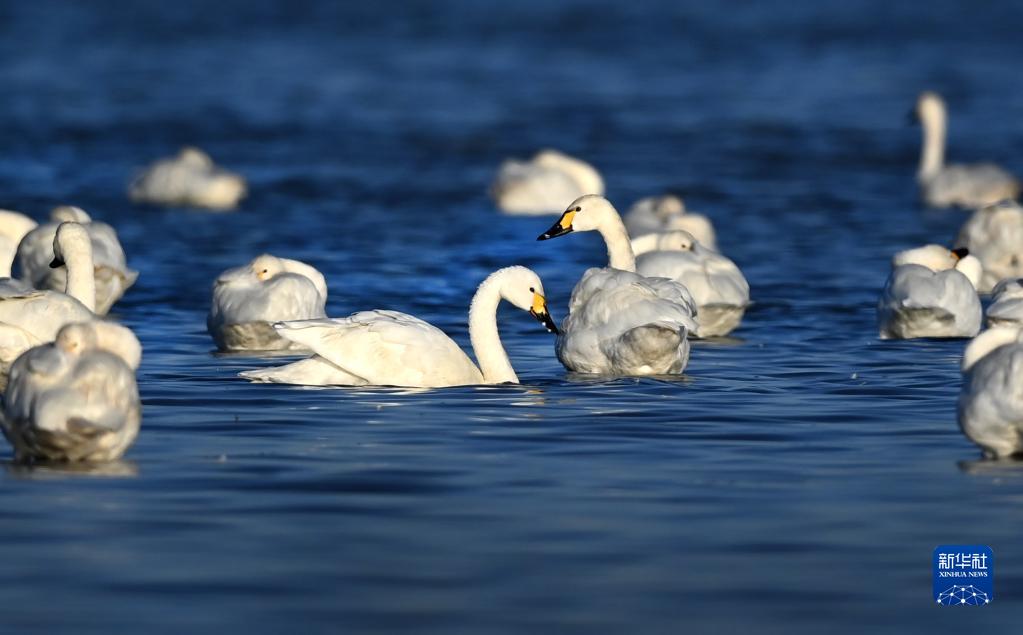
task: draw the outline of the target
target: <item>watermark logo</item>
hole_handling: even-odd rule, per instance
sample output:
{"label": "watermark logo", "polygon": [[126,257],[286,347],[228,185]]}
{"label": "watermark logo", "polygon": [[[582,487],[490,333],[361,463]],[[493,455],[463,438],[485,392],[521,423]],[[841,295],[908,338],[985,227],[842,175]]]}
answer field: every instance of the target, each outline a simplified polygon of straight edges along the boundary
{"label": "watermark logo", "polygon": [[993,601],[994,561],[993,553],[990,547],[983,545],[940,545],[933,551],[933,594],[935,603],[947,606],[983,606]]}

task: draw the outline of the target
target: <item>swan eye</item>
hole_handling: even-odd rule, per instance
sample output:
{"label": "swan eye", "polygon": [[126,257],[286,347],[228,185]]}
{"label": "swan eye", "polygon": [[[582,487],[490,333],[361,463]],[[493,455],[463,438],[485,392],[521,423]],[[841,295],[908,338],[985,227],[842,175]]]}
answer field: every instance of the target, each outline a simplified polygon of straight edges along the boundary
{"label": "swan eye", "polygon": [[530,287],[529,290],[531,293],[535,293],[535,289],[534,287]]}
{"label": "swan eye", "polygon": [[577,206],[573,211],[577,213],[582,211],[582,210],[581,206]]}

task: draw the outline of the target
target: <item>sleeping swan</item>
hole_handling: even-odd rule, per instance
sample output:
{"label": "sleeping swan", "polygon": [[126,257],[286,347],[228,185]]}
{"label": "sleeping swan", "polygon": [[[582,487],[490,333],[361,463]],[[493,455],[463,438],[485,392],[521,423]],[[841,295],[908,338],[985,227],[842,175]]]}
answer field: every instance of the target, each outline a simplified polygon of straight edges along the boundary
{"label": "sleeping swan", "polygon": [[246,194],[246,183],[243,177],[218,167],[206,153],[195,147],[184,147],[176,157],[161,159],[151,165],[129,185],[129,197],[133,202],[169,206],[180,206],[206,208],[216,211],[232,210]]}
{"label": "sleeping swan", "polygon": [[[705,216],[687,211],[684,203],[680,197],[668,194],[666,195],[646,197],[634,203],[624,217],[626,228],[633,240],[648,234],[679,230],[687,231],[706,248],[717,251],[716,233],[709,219]],[[637,250],[636,255],[641,255]]]}
{"label": "sleeping swan", "polygon": [[9,365],[23,352],[33,346],[53,341],[61,327],[68,323],[94,321],[95,280],[93,276],[91,241],[85,228],[78,223],[68,222],[60,225],[53,238],[54,266],[66,265],[68,272],[64,293],[47,290],[35,290],[16,280],[0,278],[0,388],[5,382]]}
{"label": "sleeping swan", "polygon": [[927,337],[942,338],[974,337],[980,330],[982,314],[981,305],[976,289],[982,270],[981,263],[964,249],[950,250],[939,245],[930,245],[897,253],[893,260],[893,268],[878,304],[878,320],[881,339],[906,339]]}
{"label": "sleeping swan", "polygon": [[535,155],[531,161],[506,160],[501,166],[490,191],[500,210],[510,214],[525,215],[555,214],[559,212],[565,200],[572,200],[584,194],[604,194],[604,183],[598,171],[587,163],[553,150],[543,150]]}
{"label": "sleeping swan", "polygon": [[985,331],[972,340],[966,349],[962,362],[964,380],[958,403],[958,419],[961,429],[968,438],[982,448],[988,457],[1004,458],[1023,453],[1023,331],[1015,327],[997,327]]}
{"label": "sleeping swan", "polygon": [[254,350],[280,350],[300,347],[294,342],[279,336],[271,326],[274,322],[325,317],[327,289],[323,275],[313,267],[301,262],[263,254],[244,266],[227,270],[218,277],[213,286],[211,308],[207,318],[207,327],[218,348],[225,351]]}
{"label": "sleeping swan", "polygon": [[79,223],[88,233],[91,243],[91,257],[96,290],[95,311],[98,315],[106,315],[112,306],[137,280],[138,272],[127,267],[125,253],[118,239],[116,231],[109,224],[93,221],[83,209],[70,206],[60,206],[52,210],[49,222],[34,229],[25,236],[18,248],[18,258],[21,279],[37,289],[61,290],[65,288],[67,275],[66,269],[62,267],[54,268],[50,266],[54,256],[54,237],[60,224],[66,222]]}
{"label": "sleeping swan", "polygon": [[930,207],[958,207],[972,209],[995,203],[1003,199],[1014,199],[1020,194],[1020,182],[1010,174],[996,165],[988,163],[976,164],[944,164],[944,157],[946,141],[947,117],[944,101],[934,92],[924,92],[919,97],[913,115],[923,126],[923,144],[917,178],[923,200]]}
{"label": "sleeping swan", "polygon": [[637,273],[635,259],[625,226],[614,207],[603,196],[587,195],[575,200],[552,227],[537,239],[545,240],[576,231],[598,231],[605,240],[609,256],[609,266],[603,269],[593,268],[586,271],[573,291],[569,307],[557,344],[558,358],[568,370],[584,373],[624,375],[680,374],[687,366],[690,346],[687,335],[698,330],[696,303],[687,288],[676,281],[658,277],[646,277]]}
{"label": "sleeping swan", "polygon": [[141,406],[135,375],[141,356],[141,346],[130,330],[117,324],[94,321],[65,325],[58,333],[54,342],[32,348],[17,359],[11,370],[10,381],[5,394],[2,424],[4,434],[15,449],[16,460],[83,461],[110,461],[120,457],[137,436],[140,424]]}
{"label": "sleeping swan", "polygon": [[27,216],[16,212],[5,210],[0,210],[0,278],[7,278],[11,276],[11,268],[16,256],[18,246],[24,236],[37,226],[36,222]]}
{"label": "sleeping swan", "polygon": [[519,383],[499,337],[496,312],[502,299],[531,314],[552,332],[558,332],[548,312],[542,284],[535,273],[525,267],[513,266],[496,271],[481,284],[472,300],[469,313],[469,336],[480,366],[476,366],[454,341],[437,328],[413,316],[393,311],[378,310],[358,312],[346,318],[307,320],[275,323],[274,327],[282,336],[313,351],[315,356],[282,367],[242,372],[240,376],[263,382],[310,385],[369,385],[415,387],[438,387],[483,384]]}
{"label": "sleeping swan", "polygon": [[696,303],[699,317],[699,327],[695,335],[702,338],[727,335],[738,326],[750,302],[749,285],[739,268],[730,259],[704,246],[686,231],[678,230],[656,234],[648,234],[632,240],[633,250],[637,253],[636,270],[639,274],[650,277],[666,277],[681,283],[690,291]]}
{"label": "sleeping swan", "polygon": [[1016,202],[1007,200],[976,210],[961,227],[955,243],[956,247],[964,247],[980,260],[985,269],[978,290],[986,294],[1001,280],[1012,277],[1023,277],[1023,208]]}

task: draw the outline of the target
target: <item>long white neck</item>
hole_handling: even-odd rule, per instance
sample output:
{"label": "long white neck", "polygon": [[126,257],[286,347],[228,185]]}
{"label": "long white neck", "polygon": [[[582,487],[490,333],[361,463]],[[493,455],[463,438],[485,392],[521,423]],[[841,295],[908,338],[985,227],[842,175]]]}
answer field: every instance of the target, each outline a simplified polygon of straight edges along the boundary
{"label": "long white neck", "polygon": [[634,252],[626,228],[619,215],[615,213],[604,217],[597,229],[603,238],[607,247],[610,267],[624,271],[635,272],[636,268]]}
{"label": "long white neck", "polygon": [[489,384],[508,383],[518,383],[518,379],[500,340],[497,325],[497,311],[501,298],[500,289],[501,281],[498,276],[491,276],[482,283],[472,299],[469,315],[469,333],[472,346],[485,382]]}
{"label": "long white neck", "polygon": [[87,240],[76,244],[75,248],[64,254],[64,258],[67,275],[65,293],[77,299],[91,311],[95,311],[96,292],[95,287],[94,268],[91,243]]}
{"label": "long white neck", "polygon": [[923,144],[917,178],[922,181],[926,181],[940,172],[943,166],[946,141],[946,116],[944,112],[934,111],[929,113],[922,119],[923,139]]}

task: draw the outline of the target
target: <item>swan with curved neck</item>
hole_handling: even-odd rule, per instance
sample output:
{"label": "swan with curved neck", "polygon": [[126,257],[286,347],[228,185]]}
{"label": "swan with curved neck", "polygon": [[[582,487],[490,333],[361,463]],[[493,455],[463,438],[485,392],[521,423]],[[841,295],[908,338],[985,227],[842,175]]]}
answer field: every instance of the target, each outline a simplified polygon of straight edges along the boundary
{"label": "swan with curved neck", "polygon": [[555,224],[536,239],[541,241],[565,235],[574,231],[597,231],[604,240],[608,253],[609,267],[623,271],[636,272],[635,256],[627,230],[618,212],[605,197],[597,195],[585,195],[576,199],[566,210]]}
{"label": "swan with curved neck", "polygon": [[239,375],[256,381],[308,385],[366,385],[428,387],[482,384],[517,383],[518,379],[501,342],[497,326],[497,308],[502,299],[528,312],[552,332],[558,332],[549,314],[542,285],[538,276],[528,268],[514,266],[496,271],[483,281],[474,295],[469,312],[469,337],[479,365],[473,363],[453,340],[435,327],[413,316],[393,311],[363,311],[345,318],[306,320],[275,323],[274,328],[283,337],[311,349],[315,356],[282,367],[244,372]]}
{"label": "swan with curved neck", "polygon": [[37,223],[29,217],[19,213],[7,210],[0,210],[0,278],[6,278],[11,276],[11,268],[16,255],[18,246],[24,236],[36,227]]}

